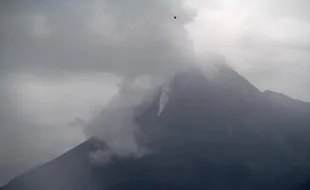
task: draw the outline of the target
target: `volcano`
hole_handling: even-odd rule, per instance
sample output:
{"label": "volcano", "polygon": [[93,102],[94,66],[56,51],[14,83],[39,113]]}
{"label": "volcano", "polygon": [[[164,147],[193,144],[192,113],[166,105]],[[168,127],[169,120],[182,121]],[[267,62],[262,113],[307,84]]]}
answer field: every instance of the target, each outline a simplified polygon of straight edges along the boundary
{"label": "volcano", "polygon": [[309,189],[310,163],[310,103],[296,100],[282,94],[270,91],[262,92],[233,70],[225,66],[219,66],[215,74],[211,76],[199,70],[195,69],[177,74],[170,82],[168,86],[163,87],[148,106],[132,118],[139,127],[140,134],[138,141],[152,151],[140,158],[113,156],[110,162],[100,165],[92,163],[88,155],[97,150],[109,150],[103,141],[93,137],[57,158],[17,177],[0,190],[117,190],[137,190],[141,189],[154,190],[164,189],[171,190],[189,189],[202,190],[298,190]]}

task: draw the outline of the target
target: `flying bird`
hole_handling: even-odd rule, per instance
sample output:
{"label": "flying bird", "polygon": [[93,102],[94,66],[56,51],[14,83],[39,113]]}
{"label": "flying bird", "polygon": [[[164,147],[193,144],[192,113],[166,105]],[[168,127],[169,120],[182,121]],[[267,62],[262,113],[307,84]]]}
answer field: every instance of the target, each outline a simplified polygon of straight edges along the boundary
{"label": "flying bird", "polygon": [[174,15],[174,19],[177,19],[176,15],[175,17]]}

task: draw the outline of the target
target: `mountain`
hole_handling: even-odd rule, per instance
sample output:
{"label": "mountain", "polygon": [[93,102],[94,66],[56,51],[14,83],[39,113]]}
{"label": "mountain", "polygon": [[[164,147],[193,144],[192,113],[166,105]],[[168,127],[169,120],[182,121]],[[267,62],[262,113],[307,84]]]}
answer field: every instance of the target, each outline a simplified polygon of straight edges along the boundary
{"label": "mountain", "polygon": [[152,150],[147,154],[139,158],[114,156],[107,164],[94,164],[90,158],[93,152],[100,151],[109,151],[108,147],[98,139],[92,138],[63,155],[12,180],[0,190],[58,190],[63,189],[70,190],[101,189],[106,190],[145,189],[152,190],[165,189],[178,190],[182,189],[239,190],[306,190],[310,177],[310,120],[309,103],[299,101],[271,91],[261,92],[236,72],[224,66],[219,66],[215,75],[210,76],[202,71],[195,69],[177,74],[169,84],[161,89],[150,104],[143,104],[143,112],[139,108],[133,119],[139,127],[140,132],[137,141]]}
{"label": "mountain", "polygon": [[90,173],[91,169],[91,164],[88,157],[90,152],[94,151],[101,146],[99,141],[96,140],[96,138],[92,138],[87,141],[83,143],[71,150],[55,159],[32,170],[12,180],[4,189],[22,189],[26,190],[35,189],[49,190],[64,189],[87,189],[90,187],[91,183]]}
{"label": "mountain", "polygon": [[278,104],[278,105],[283,107],[283,109],[293,109],[294,111],[301,112],[310,112],[310,103],[306,102],[305,102],[291,98],[283,94],[275,92],[269,90],[265,90],[267,91],[264,91],[264,94],[270,98],[273,102]]}

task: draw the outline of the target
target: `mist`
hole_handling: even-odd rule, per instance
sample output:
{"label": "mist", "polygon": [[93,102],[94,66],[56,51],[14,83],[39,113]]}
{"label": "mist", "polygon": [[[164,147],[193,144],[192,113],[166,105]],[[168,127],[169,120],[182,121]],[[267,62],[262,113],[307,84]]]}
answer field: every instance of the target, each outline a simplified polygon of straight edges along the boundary
{"label": "mist", "polygon": [[193,66],[208,71],[214,71],[209,67],[220,59],[244,76],[262,90],[270,89],[287,94],[298,99],[310,101],[309,55],[310,39],[310,15],[306,7],[310,6],[308,1],[249,1],[238,0],[233,3],[228,1],[172,0],[143,1],[139,0],[124,1],[120,0],[104,0],[78,1],[66,0],[48,1],[17,0],[1,2],[0,35],[1,39],[0,54],[0,100],[1,104],[0,149],[0,165],[6,176],[0,176],[0,183],[33,166],[51,159],[66,151],[94,135],[99,136],[109,145],[114,154],[129,156],[141,156],[149,151],[135,140],[140,131],[132,120],[136,106],[152,100],[154,93],[177,73]]}

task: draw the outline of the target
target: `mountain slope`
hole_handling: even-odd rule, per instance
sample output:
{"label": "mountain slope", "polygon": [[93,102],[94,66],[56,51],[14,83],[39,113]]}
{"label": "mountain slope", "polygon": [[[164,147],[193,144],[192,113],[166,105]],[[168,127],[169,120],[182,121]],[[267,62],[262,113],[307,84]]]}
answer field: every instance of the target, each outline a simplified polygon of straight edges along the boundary
{"label": "mountain slope", "polygon": [[87,141],[81,144],[73,149],[53,160],[30,171],[25,174],[18,177],[12,180],[4,189],[21,189],[25,190],[40,189],[44,190],[67,189],[88,189],[92,186],[91,175],[91,170],[92,166],[89,157],[89,153],[93,152],[98,148],[103,146],[96,138],[92,138]]}
{"label": "mountain slope", "polygon": [[287,98],[282,98],[279,102],[277,97],[259,91],[245,79],[229,68],[221,66],[214,77],[206,77],[205,74],[196,69],[177,74],[168,87],[163,88],[150,106],[134,118],[135,122],[139,125],[141,134],[138,139],[140,143],[152,150],[150,153],[140,158],[126,158],[116,157],[110,162],[104,165],[94,165],[89,158],[89,154],[99,149],[104,150],[108,148],[93,138],[54,160],[18,177],[5,186],[4,190],[75,189],[104,189],[111,190],[146,189],[150,190],[167,189],[209,189],[246,190],[250,189],[265,190],[272,189],[290,190],[305,185],[310,174],[310,113],[303,109],[310,104]]}

